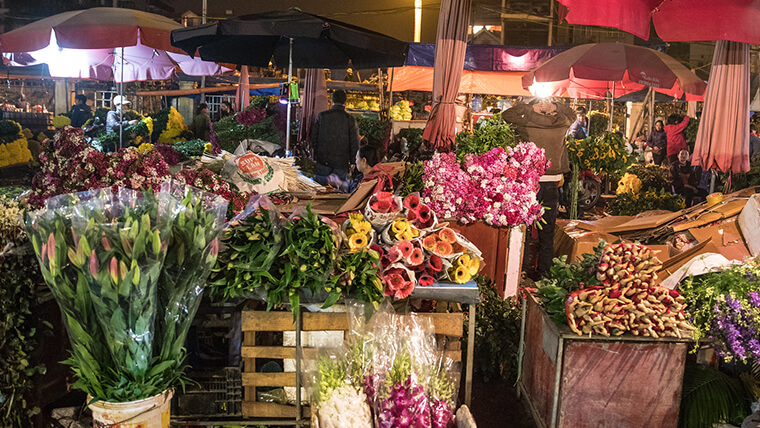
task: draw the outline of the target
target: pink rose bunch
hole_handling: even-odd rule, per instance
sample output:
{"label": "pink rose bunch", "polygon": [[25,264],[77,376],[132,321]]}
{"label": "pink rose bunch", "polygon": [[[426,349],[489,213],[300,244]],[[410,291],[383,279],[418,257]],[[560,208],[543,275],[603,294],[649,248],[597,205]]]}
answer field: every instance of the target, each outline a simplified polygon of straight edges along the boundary
{"label": "pink rose bunch", "polygon": [[434,155],[433,159],[423,165],[423,179],[426,188],[423,192],[423,201],[442,218],[455,218],[464,223],[482,221],[494,226],[513,226],[521,224],[531,224],[539,220],[543,214],[543,209],[536,197],[539,185],[539,179],[544,173],[549,164],[545,158],[544,151],[531,143],[521,143],[513,148],[495,148],[479,155],[467,154],[462,164],[456,161],[456,156],[450,153]]}

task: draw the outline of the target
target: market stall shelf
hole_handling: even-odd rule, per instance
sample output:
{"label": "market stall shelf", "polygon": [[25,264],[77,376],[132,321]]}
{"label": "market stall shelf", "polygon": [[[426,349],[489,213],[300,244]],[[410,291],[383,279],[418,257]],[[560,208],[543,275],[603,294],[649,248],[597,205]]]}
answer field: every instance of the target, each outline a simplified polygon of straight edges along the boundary
{"label": "market stall shelf", "polygon": [[657,339],[628,335],[608,338],[600,335],[578,336],[566,326],[557,327],[531,293],[523,299],[523,325],[521,331],[519,393],[524,394],[538,427],[545,428],[605,426],[626,427],[654,426],[675,428],[677,425],[685,361],[690,339],[663,338]]}

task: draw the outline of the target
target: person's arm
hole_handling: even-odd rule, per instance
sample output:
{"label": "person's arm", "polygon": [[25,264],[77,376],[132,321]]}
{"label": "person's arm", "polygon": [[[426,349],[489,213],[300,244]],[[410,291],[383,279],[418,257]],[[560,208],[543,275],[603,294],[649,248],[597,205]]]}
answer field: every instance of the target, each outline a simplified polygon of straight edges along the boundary
{"label": "person's arm", "polygon": [[675,125],[675,133],[680,133],[684,131],[688,125],[690,119],[687,115],[679,124]]}

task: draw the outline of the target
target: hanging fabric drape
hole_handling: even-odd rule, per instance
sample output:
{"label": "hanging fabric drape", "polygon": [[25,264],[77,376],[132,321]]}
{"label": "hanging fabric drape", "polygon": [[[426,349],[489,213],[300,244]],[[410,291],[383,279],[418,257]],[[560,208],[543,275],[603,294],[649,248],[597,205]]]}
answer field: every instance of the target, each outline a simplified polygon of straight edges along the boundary
{"label": "hanging fabric drape", "polygon": [[471,0],[443,0],[441,4],[437,31],[433,85],[433,104],[428,122],[423,133],[423,138],[430,149],[438,151],[451,151],[455,143],[456,101],[463,69],[471,10]]}
{"label": "hanging fabric drape", "polygon": [[241,66],[239,82],[236,93],[236,97],[237,111],[241,111],[245,108],[250,104],[250,88],[248,66]]}
{"label": "hanging fabric drape", "polygon": [[692,163],[702,166],[704,170],[715,169],[725,172],[749,172],[749,137],[748,122],[749,118],[750,64],[749,44],[725,41],[717,41],[704,105],[692,160]]}
{"label": "hanging fabric drape", "polygon": [[304,82],[304,94],[302,99],[301,122],[299,130],[298,141],[301,142],[301,147],[311,152],[311,148],[309,143],[311,138],[311,130],[314,120],[318,114],[328,108],[327,88],[324,69],[307,69]]}

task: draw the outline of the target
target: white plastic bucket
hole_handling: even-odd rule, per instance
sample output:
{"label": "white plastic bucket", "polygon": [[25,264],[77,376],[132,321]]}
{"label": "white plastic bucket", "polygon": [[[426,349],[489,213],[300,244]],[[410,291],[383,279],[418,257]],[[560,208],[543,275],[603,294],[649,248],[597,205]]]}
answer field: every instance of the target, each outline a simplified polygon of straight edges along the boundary
{"label": "white plastic bucket", "polygon": [[141,400],[131,402],[117,403],[98,401],[89,405],[93,418],[93,428],[169,428],[171,401],[173,390],[168,390],[158,395]]}

